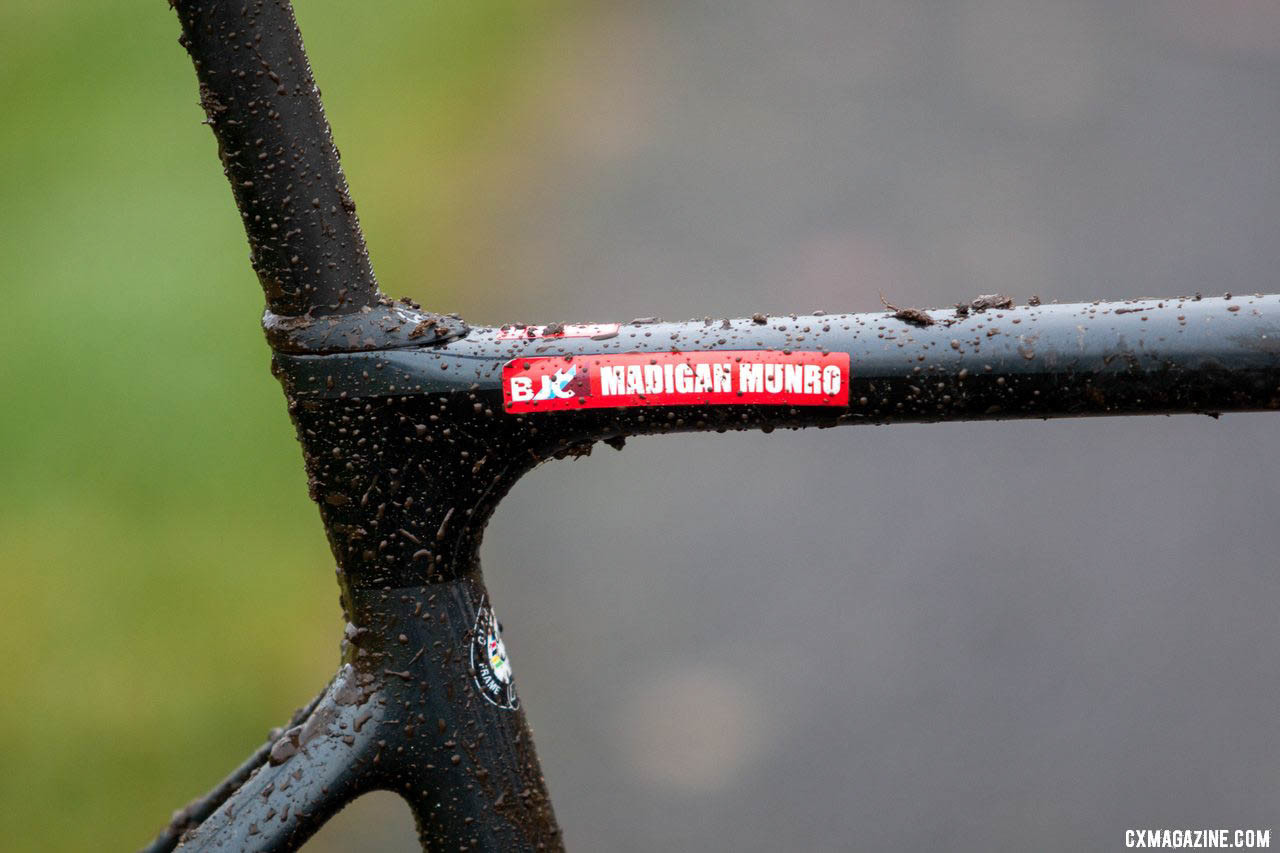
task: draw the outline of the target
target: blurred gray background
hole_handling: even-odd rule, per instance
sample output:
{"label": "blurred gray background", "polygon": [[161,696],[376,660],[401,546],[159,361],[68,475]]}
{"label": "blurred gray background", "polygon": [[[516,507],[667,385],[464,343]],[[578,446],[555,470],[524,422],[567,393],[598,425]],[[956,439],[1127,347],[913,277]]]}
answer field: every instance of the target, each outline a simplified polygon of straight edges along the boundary
{"label": "blurred gray background", "polygon": [[[486,534],[484,564],[567,841],[575,850],[1119,849],[1126,827],[1271,827],[1280,815],[1280,664],[1276,417],[1252,415],[846,429],[834,432],[651,438],[538,470],[518,486]],[[1280,244],[1280,5],[1269,0],[857,2],[711,0],[595,6],[563,28],[529,97],[539,114],[482,209],[486,242],[469,257],[471,287],[446,306],[479,321],[591,321],[879,308],[879,290],[898,304],[946,305],[991,291],[1061,300],[1276,290]]]}

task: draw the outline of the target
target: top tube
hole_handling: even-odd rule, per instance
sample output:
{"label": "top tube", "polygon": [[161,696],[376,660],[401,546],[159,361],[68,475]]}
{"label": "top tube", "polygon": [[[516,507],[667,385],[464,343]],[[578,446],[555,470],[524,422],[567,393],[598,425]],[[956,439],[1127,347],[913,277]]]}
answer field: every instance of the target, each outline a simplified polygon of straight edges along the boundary
{"label": "top tube", "polygon": [[358,221],[290,4],[286,2],[252,3],[205,3],[177,0],[174,4],[183,28],[181,42],[191,56],[199,79],[201,104],[218,143],[220,155],[249,239],[252,264],[262,285],[270,313],[282,316],[349,314],[387,301],[378,288]]}

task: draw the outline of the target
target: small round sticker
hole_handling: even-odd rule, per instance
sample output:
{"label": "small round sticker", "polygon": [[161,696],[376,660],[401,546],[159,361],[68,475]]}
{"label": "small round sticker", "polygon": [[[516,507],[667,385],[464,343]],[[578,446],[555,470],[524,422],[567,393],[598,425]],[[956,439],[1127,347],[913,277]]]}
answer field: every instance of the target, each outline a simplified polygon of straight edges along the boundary
{"label": "small round sticker", "polygon": [[501,708],[514,710],[520,706],[514,687],[512,669],[501,634],[501,627],[486,599],[482,597],[477,613],[470,648],[470,660],[474,683],[481,694],[487,701]]}

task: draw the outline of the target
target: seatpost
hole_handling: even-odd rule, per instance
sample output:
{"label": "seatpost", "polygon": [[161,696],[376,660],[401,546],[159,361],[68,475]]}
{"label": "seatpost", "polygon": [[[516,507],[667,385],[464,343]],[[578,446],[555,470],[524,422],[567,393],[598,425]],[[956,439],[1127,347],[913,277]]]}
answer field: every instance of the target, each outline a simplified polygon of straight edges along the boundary
{"label": "seatpost", "polygon": [[268,302],[263,322],[306,461],[311,498],[317,502],[335,558],[346,627],[339,671],[321,696],[208,796],[192,803],[148,849],[231,850],[293,850],[344,804],[370,790],[393,789],[410,803],[424,848],[543,850],[562,846],[492,603],[479,573],[479,534],[497,502],[538,457],[508,446],[493,410],[464,388],[443,395],[307,398],[298,394],[284,364],[341,364],[345,355],[410,350],[447,370],[449,365],[431,347],[467,334],[460,318],[423,312],[406,299],[394,304],[380,292],[293,13],[288,0],[175,0],[184,45],[196,66],[201,102],[248,236],[251,260]]}
{"label": "seatpost", "polygon": [[198,78],[201,105],[218,143],[219,154],[241,215],[250,246],[250,257],[272,312],[284,316],[345,314],[382,302],[355,210],[290,3],[272,0],[238,3],[177,1],[173,4],[182,23],[181,43],[191,55]]}

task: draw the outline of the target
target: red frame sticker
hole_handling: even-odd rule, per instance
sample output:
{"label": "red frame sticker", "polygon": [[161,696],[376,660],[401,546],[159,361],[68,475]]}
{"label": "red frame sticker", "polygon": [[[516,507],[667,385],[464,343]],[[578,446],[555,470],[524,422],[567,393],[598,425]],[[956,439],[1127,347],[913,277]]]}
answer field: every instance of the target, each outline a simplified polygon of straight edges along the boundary
{"label": "red frame sticker", "polygon": [[517,340],[555,338],[609,337],[616,336],[620,330],[620,323],[605,323],[603,324],[574,324],[511,326],[500,328],[496,336],[497,340]]}
{"label": "red frame sticker", "polygon": [[517,358],[504,365],[502,373],[504,408],[509,413],[540,412],[639,406],[732,405],[848,406],[849,354],[806,351],[752,350],[748,351],[724,351],[603,354]]}

